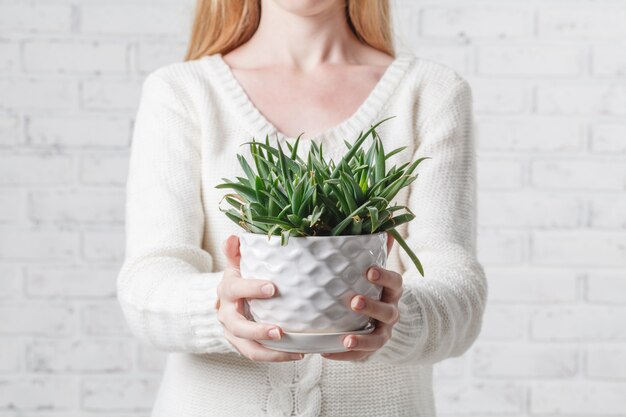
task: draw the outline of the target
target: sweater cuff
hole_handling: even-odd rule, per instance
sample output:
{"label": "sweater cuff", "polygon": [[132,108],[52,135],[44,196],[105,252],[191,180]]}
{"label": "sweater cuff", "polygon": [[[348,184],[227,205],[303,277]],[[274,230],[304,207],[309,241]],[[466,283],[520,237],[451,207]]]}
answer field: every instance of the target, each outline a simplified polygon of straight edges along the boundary
{"label": "sweater cuff", "polygon": [[424,278],[412,276],[405,276],[404,278],[403,293],[398,303],[399,319],[392,329],[392,334],[384,346],[376,351],[366,359],[367,362],[372,361],[378,361],[393,364],[397,364],[404,363],[411,352],[416,352],[423,351],[428,331],[427,326],[427,322],[424,317],[424,305],[417,295],[418,290],[414,284],[408,284],[405,282]]}
{"label": "sweater cuff", "polygon": [[221,279],[223,272],[197,273],[189,280],[188,293],[189,300],[187,313],[189,318],[191,334],[191,343],[196,351],[202,352],[223,353],[232,353],[241,354],[225,337],[223,325],[218,321],[218,311],[216,307],[217,297],[217,286]]}

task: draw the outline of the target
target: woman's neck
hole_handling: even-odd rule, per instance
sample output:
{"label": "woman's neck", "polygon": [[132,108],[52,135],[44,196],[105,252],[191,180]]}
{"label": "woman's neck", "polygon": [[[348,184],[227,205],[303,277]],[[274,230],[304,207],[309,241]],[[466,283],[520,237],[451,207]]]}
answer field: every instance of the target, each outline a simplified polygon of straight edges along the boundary
{"label": "woman's neck", "polygon": [[259,26],[255,33],[247,43],[245,48],[251,51],[258,51],[258,60],[255,66],[285,65],[304,72],[314,69],[323,63],[357,63],[356,53],[363,46],[349,28],[346,18],[344,2],[338,1],[331,7],[326,6],[323,10],[315,11],[311,10],[305,15],[290,11],[276,4],[275,0],[262,0],[262,11]]}

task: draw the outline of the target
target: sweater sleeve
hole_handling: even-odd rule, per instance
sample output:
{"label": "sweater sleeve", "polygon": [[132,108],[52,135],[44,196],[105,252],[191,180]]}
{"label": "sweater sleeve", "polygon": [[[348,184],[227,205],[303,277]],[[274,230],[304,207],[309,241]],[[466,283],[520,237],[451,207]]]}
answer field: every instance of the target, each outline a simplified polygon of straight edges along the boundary
{"label": "sweater sleeve", "polygon": [[133,133],[126,189],[125,258],[117,279],[117,296],[128,325],[135,336],[161,350],[197,353],[217,353],[238,352],[224,336],[222,324],[217,320],[216,302],[217,296],[216,289],[223,272],[212,272],[213,257],[201,248],[204,224],[203,208],[201,198],[201,171],[200,132],[197,122],[190,114],[179,92],[158,73],[152,72],[143,82]]}
{"label": "sweater sleeve", "polygon": [[365,361],[379,361],[392,364],[432,364],[447,358],[462,355],[474,342],[480,331],[487,295],[487,283],[485,273],[476,256],[476,177],[471,88],[466,80],[458,79],[421,127],[418,136],[420,143],[413,156],[413,160],[426,156],[432,157],[419,164],[418,178],[409,185],[408,207],[417,215],[407,226],[407,236],[403,236],[423,265],[425,276],[421,276],[404,250],[399,247],[401,263],[405,268],[402,275],[404,291],[399,304],[400,319],[393,328],[391,339]]}

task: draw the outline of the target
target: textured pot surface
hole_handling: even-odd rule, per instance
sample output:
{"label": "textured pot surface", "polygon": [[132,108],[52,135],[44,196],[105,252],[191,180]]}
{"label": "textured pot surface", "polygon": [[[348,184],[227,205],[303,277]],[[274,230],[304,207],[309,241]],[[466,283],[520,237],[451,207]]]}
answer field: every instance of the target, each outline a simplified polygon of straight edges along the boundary
{"label": "textured pot surface", "polygon": [[280,237],[246,232],[239,233],[241,258],[240,267],[241,277],[271,280],[276,285],[277,293],[270,299],[248,299],[249,311],[255,322],[280,325],[286,332],[309,332],[313,333],[353,331],[364,328],[369,320],[368,316],[352,311],[349,302],[357,293],[379,300],[383,288],[370,282],[366,279],[366,270],[373,265],[386,266],[387,255],[386,250],[387,232],[363,235],[290,237],[287,245],[281,246]]}

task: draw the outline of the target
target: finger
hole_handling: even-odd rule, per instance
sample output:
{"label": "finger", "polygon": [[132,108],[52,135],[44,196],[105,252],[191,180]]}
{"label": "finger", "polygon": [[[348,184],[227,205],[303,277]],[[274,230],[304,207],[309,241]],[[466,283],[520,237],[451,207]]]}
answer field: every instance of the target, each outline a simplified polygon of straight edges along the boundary
{"label": "finger", "polygon": [[222,244],[222,249],[227,259],[228,266],[233,268],[239,270],[240,266],[240,261],[239,240],[238,236],[234,235],[230,235]]}
{"label": "finger", "polygon": [[386,298],[382,301],[395,301],[399,300],[403,292],[403,283],[402,276],[397,273],[378,266],[372,266],[367,271],[366,275],[369,281],[385,288],[384,294]]}
{"label": "finger", "polygon": [[350,306],[352,310],[373,318],[383,323],[390,324],[395,324],[399,318],[399,314],[398,307],[394,304],[372,299],[372,298],[358,294],[351,299]]}
{"label": "finger", "polygon": [[[345,347],[350,350],[345,352],[331,353],[325,353],[320,355],[326,358],[336,360],[362,360],[370,356],[375,351],[384,345],[389,337],[389,325],[379,323],[376,328],[372,333],[363,335],[350,335],[345,337],[343,341]],[[354,340],[355,344],[348,348],[348,342]]]}
{"label": "finger", "polygon": [[235,300],[241,298],[270,298],[276,294],[276,286],[271,281],[251,278],[241,278],[240,276],[227,280],[222,288],[223,296],[230,300]]}
{"label": "finger", "polygon": [[380,349],[387,341],[390,337],[391,333],[391,325],[383,323],[379,323],[374,331],[368,334],[358,335],[349,335],[343,338],[343,342],[344,346],[351,351],[374,351]]}
{"label": "finger", "polygon": [[254,361],[269,361],[276,362],[300,360],[305,356],[299,353],[291,353],[278,351],[267,348],[255,341],[237,337],[227,330],[224,330],[225,338],[243,355]]}
{"label": "finger", "polygon": [[278,340],[282,337],[283,333],[282,329],[278,326],[270,324],[259,323],[249,320],[237,311],[234,307],[224,306],[220,311],[219,320],[234,336],[251,340],[266,340],[270,339],[274,340]]}

